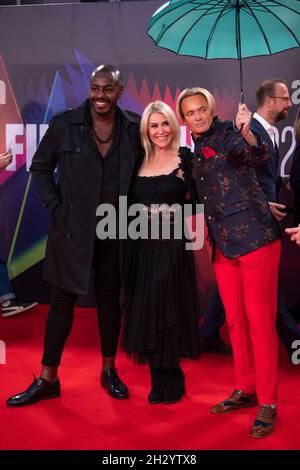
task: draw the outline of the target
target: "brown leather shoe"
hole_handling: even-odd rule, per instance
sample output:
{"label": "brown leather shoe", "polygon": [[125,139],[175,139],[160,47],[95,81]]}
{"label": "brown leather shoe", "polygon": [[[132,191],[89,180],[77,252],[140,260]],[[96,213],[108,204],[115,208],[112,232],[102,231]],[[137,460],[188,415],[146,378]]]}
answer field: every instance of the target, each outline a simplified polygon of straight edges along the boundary
{"label": "brown leather shoe", "polygon": [[246,394],[240,390],[234,390],[234,392],[225,400],[213,406],[210,410],[214,413],[224,413],[236,410],[245,407],[249,407],[258,405],[257,397],[255,392],[251,394]]}
{"label": "brown leather shoe", "polygon": [[261,405],[257,416],[254,422],[250,433],[252,437],[262,438],[270,434],[274,429],[275,421],[277,412],[275,407],[274,409],[269,405]]}

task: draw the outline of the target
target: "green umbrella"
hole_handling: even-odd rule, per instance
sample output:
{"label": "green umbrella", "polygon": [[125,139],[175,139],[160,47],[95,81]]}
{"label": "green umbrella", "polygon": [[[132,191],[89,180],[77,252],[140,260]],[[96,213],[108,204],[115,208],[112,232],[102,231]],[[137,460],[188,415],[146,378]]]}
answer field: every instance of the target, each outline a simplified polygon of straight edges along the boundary
{"label": "green umbrella", "polygon": [[239,58],[241,89],[241,101],[243,101],[243,85],[242,58],[263,55],[270,55],[281,51],[300,46],[300,0],[265,0],[261,1],[251,0],[207,0],[171,0],[160,7],[152,16],[147,33],[155,42],[157,46],[171,50],[177,54],[201,57],[205,59],[226,58]]}

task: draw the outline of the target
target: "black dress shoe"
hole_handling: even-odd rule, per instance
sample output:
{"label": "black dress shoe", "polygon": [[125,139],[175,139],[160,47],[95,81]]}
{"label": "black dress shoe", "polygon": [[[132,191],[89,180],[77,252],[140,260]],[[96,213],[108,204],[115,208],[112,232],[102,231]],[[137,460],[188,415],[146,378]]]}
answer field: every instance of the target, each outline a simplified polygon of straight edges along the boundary
{"label": "black dress shoe", "polygon": [[60,395],[60,383],[59,379],[53,383],[48,382],[41,378],[35,379],[33,383],[27,388],[27,390],[11,397],[6,401],[7,405],[13,407],[30,405],[40,400],[45,399],[49,399],[61,396]]}
{"label": "black dress shoe", "polygon": [[111,368],[106,370],[101,373],[101,384],[104,388],[108,390],[109,395],[114,398],[125,399],[129,398],[128,387],[122,382],[118,376],[115,368]]}
{"label": "black dress shoe", "polygon": [[229,345],[228,345],[218,336],[212,338],[211,339],[205,340],[200,339],[200,351],[203,353],[211,353],[229,356],[233,354],[232,349]]}

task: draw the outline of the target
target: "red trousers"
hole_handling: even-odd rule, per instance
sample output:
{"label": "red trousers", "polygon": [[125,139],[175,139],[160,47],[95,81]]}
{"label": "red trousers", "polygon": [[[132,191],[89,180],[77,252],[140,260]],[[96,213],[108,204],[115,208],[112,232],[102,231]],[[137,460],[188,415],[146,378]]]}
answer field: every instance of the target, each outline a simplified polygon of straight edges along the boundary
{"label": "red trousers", "polygon": [[227,321],[233,350],[234,357],[236,388],[248,393],[252,393],[256,390],[259,404],[275,404],[277,399],[278,346],[277,342],[276,323],[278,280],[278,274],[281,246],[280,241],[277,240],[238,258],[232,259],[225,258],[218,248],[217,251],[214,266],[220,294],[225,308]]}

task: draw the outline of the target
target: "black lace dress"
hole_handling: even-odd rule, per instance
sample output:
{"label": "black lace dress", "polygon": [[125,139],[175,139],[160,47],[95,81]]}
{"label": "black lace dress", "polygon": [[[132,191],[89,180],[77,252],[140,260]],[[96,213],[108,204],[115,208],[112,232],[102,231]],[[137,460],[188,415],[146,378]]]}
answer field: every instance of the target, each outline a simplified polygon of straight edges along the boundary
{"label": "black lace dress", "polygon": [[[200,312],[193,252],[185,249],[186,238],[178,239],[174,237],[175,225],[179,221],[171,215],[171,239],[163,239],[160,232],[159,239],[140,239],[128,241],[125,258],[124,280],[125,308],[123,336],[123,345],[128,354],[139,362],[149,361],[151,366],[166,369],[179,367],[179,357],[195,358],[199,356],[199,333],[198,316]],[[186,183],[188,167],[181,153],[181,163],[178,168],[169,174],[149,177],[138,176],[133,184],[131,194],[133,201],[146,205],[146,216],[149,224],[153,212],[150,208],[151,203],[160,205],[159,226],[172,203],[181,209],[186,201],[187,191]]]}

